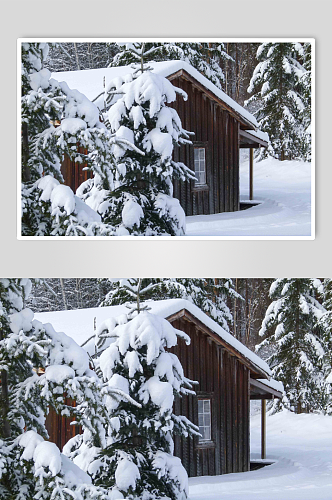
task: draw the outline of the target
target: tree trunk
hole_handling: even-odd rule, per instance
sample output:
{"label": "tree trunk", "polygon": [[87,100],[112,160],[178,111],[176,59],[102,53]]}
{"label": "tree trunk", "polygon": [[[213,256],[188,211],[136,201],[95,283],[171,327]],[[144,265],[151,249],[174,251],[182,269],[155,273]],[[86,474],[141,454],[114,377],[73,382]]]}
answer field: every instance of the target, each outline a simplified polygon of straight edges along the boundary
{"label": "tree trunk", "polygon": [[77,47],[77,43],[72,44],[74,45],[75,56],[76,60],[77,70],[80,70],[81,69],[80,65],[78,52]]}
{"label": "tree trunk", "polygon": [[31,174],[30,169],[28,165],[29,155],[28,129],[28,124],[23,122],[22,127],[22,181],[25,182],[29,182],[31,179]]}
{"label": "tree trunk", "polygon": [[[7,417],[9,410],[9,399],[8,378],[8,374],[6,370],[2,370],[0,373],[0,385],[1,389],[0,396],[1,409],[3,425],[1,432],[4,439],[9,438],[11,434],[10,424]],[[0,332],[0,341],[4,339],[5,336],[3,332],[4,325],[3,323]]]}
{"label": "tree trunk", "polygon": [[61,290],[63,302],[64,308],[66,310],[68,310],[68,306],[67,303],[65,290],[64,286],[64,282],[63,278],[59,278]]}

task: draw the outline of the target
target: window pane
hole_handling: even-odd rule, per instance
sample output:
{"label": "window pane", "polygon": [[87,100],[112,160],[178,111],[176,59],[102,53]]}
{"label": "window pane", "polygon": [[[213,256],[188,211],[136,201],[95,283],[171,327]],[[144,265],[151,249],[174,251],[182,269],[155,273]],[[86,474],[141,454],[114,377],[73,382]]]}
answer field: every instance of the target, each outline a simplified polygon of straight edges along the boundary
{"label": "window pane", "polygon": [[210,413],[206,413],[204,416],[204,425],[210,427],[211,423],[211,418]]}
{"label": "window pane", "polygon": [[194,148],[194,164],[195,174],[197,179],[196,184],[205,184],[206,182],[206,176],[205,172],[206,172],[205,152],[205,148]]}
{"label": "window pane", "polygon": [[203,438],[203,439],[207,440],[211,439],[210,438],[209,428],[208,427],[204,427]]}
{"label": "window pane", "polygon": [[202,436],[198,441],[207,441],[211,440],[211,404],[210,399],[199,399],[198,402],[198,411],[199,427],[199,431]]}

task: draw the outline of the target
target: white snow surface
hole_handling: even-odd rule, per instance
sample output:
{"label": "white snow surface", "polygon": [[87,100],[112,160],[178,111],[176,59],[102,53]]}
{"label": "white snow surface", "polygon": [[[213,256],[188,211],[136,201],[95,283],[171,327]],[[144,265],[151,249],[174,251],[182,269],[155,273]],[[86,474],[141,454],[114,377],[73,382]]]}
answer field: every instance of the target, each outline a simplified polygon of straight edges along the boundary
{"label": "white snow surface", "polygon": [[52,205],[52,212],[56,213],[59,208],[63,209],[68,215],[73,214],[77,217],[78,223],[81,224],[96,222],[100,222],[101,218],[99,214],[85,203],[77,196],[73,192],[70,187],[60,184],[55,178],[50,175],[46,175],[38,180],[36,184],[41,191],[40,199],[46,202],[50,201]]}
{"label": "white snow surface", "polygon": [[[273,464],[256,471],[218,476],[189,478],[189,500],[321,500],[332,500],[332,417],[313,414],[302,414],[298,415],[285,411],[267,417],[267,457],[265,462]],[[257,460],[260,456],[260,414],[251,418],[251,460]]]}
{"label": "white snow surface", "polygon": [[[88,70],[64,72],[57,72],[52,74],[52,77],[59,81],[65,81],[70,88],[78,89],[82,93],[91,100],[95,99],[100,93],[104,92],[103,82],[103,78],[106,77],[106,89],[112,80],[133,73],[134,69],[129,66],[120,66],[116,67]],[[239,115],[243,118],[255,128],[259,126],[255,117],[237,103],[189,64],[184,61],[174,60],[172,61],[154,62],[149,64],[153,71],[158,74],[167,78],[180,70],[184,70],[210,91],[234,110]],[[104,97],[102,96],[94,103],[102,107]]]}
{"label": "white snow surface", "polygon": [[[244,237],[261,236],[265,237],[274,236],[311,236],[311,163],[299,161],[281,161],[271,158],[258,162],[254,162],[254,201],[260,205],[241,211],[208,215],[186,216],[186,236],[240,236]],[[240,163],[240,198],[241,202],[249,200],[249,160]]]}
{"label": "white snow surface", "polygon": [[140,478],[139,468],[131,461],[124,457],[119,463],[115,472],[115,477],[116,485],[120,490],[127,491],[131,487],[135,490],[136,480]]}
{"label": "white snow surface", "polygon": [[[35,313],[35,318],[44,323],[50,322],[57,331],[65,331],[67,335],[71,337],[80,345],[87,341],[90,337],[95,335],[94,326],[94,322],[96,317],[97,330],[104,321],[128,314],[128,308],[124,305],[113,306],[85,309]],[[271,371],[267,363],[227,332],[211,318],[209,317],[195,305],[187,300],[183,299],[167,299],[158,301],[148,301],[144,303],[150,307],[150,313],[166,318],[184,309],[191,313],[204,324],[245,357],[256,367],[258,367],[269,378],[271,375]],[[84,347],[90,354],[94,352],[94,339],[91,339]]]}
{"label": "white snow surface", "polygon": [[70,488],[70,486],[76,486],[82,484],[91,484],[91,478],[81,469],[73,463],[70,459],[63,455],[55,444],[48,441],[44,441],[42,437],[32,430],[30,430],[22,434],[17,441],[20,447],[25,449],[21,455],[23,460],[33,460],[35,467],[35,473],[36,475],[44,468],[48,467],[53,477],[61,472],[65,477],[66,482]]}

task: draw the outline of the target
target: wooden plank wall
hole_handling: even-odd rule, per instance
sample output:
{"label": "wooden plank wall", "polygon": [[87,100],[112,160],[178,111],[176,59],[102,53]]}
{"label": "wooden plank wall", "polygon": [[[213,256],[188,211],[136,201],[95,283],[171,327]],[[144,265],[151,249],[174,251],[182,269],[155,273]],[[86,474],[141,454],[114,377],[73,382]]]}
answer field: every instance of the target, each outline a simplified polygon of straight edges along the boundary
{"label": "wooden plank wall", "polygon": [[[182,340],[172,351],[180,358],[186,376],[199,382],[196,391],[198,396],[210,396],[212,400],[212,441],[209,445],[199,444],[198,439],[181,438],[175,437],[175,455],[179,457],[187,471],[189,476],[214,475],[236,472],[248,471],[250,467],[249,452],[249,394],[248,389],[249,373],[247,368],[207,335],[197,329],[194,324],[183,319],[178,319],[172,323],[174,327],[186,332],[191,337],[191,345],[187,346]],[[198,420],[197,397],[190,396],[182,398],[177,398],[175,405],[175,413],[184,415],[197,424]]]}
{"label": "wooden plank wall", "polygon": [[[239,122],[218,104],[197,88],[193,84],[182,77],[171,80],[174,86],[182,88],[188,95],[188,100],[184,101],[179,95],[173,106],[179,114],[184,129],[196,133],[190,139],[199,146],[204,144],[207,148],[207,163],[206,168],[207,188],[195,188],[193,181],[186,183],[179,181],[174,181],[174,196],[178,198],[187,215],[207,214],[234,211],[239,210]],[[193,147],[181,146],[174,154],[174,160],[183,162],[194,171],[193,152]]]}
{"label": "wooden plank wall", "polygon": [[[63,176],[65,185],[69,186],[75,193],[77,188],[85,181],[92,176],[92,172],[82,169],[87,165],[76,162],[72,161],[66,154],[64,160],[61,166],[61,172]],[[84,153],[87,153],[86,149]]]}
{"label": "wooden plank wall", "polygon": [[[68,440],[76,435],[80,433],[80,426],[71,426],[70,423],[75,419],[59,415],[51,407],[49,413],[46,417],[45,425],[49,435],[49,440],[55,443],[59,448],[61,450]],[[72,400],[66,399],[65,402],[68,405],[75,406],[75,404]]]}

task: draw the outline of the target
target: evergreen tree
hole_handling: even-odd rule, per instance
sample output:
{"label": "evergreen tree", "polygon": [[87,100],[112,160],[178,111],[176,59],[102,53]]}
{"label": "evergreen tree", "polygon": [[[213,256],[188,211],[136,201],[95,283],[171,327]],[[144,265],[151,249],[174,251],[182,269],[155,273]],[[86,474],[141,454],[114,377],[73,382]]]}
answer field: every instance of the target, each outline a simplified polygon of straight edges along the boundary
{"label": "evergreen tree", "polygon": [[297,413],[322,409],[322,404],[324,347],[322,341],[321,332],[317,325],[317,320],[322,316],[323,308],[316,298],[323,288],[321,282],[317,279],[280,278],[274,281],[270,289],[270,296],[273,301],[267,310],[259,335],[267,337],[257,347],[258,351],[265,348],[273,350],[267,360],[272,370],[273,377],[282,382],[285,390],[284,399],[273,404],[275,410],[284,407]]}
{"label": "evergreen tree", "polygon": [[106,103],[107,108],[106,123],[119,141],[126,139],[137,147],[133,152],[117,146],[113,150],[115,161],[111,168],[112,183],[105,184],[99,172],[95,170],[95,177],[83,183],[78,192],[79,196],[100,214],[104,223],[114,227],[116,235],[181,235],[185,233],[185,214],[178,200],[172,197],[173,191],[172,179],[180,179],[184,181],[195,178],[193,172],[182,163],[173,161],[172,156],[174,146],[191,143],[188,134],[182,127],[177,111],[165,105],[176,100],[177,93],[187,98],[183,91],[175,87],[165,78],[152,72],[144,66],[144,44],[140,46],[141,64],[134,73],[113,80],[108,87]]}
{"label": "evergreen tree", "polygon": [[258,100],[261,105],[255,114],[261,129],[269,134],[269,144],[267,149],[261,150],[259,159],[270,156],[281,160],[302,158],[303,127],[302,116],[305,104],[303,99],[301,81],[305,71],[299,60],[303,53],[303,46],[298,43],[275,43],[265,42],[259,46],[256,56],[259,62],[255,69],[248,89],[249,93],[255,94],[247,101],[247,105]]}
{"label": "evergreen tree", "polygon": [[311,56],[311,43],[304,43],[303,50],[303,66],[305,71],[301,78],[302,98],[304,105],[301,115],[303,127],[302,144],[302,157],[307,161],[311,161],[311,103],[312,99],[311,82],[312,67]]}
{"label": "evergreen tree", "polygon": [[[224,72],[221,67],[228,61],[233,61],[233,59],[226,51],[223,43],[205,43],[173,42],[151,43],[144,44],[146,45],[144,57],[144,62],[155,61],[178,60],[182,60],[190,64],[219,88],[223,87],[225,80]],[[122,66],[137,63],[140,58],[141,43],[117,43],[121,50],[114,57],[109,66]]]}
{"label": "evergreen tree", "polygon": [[332,278],[325,278],[323,285],[323,306],[325,310],[319,321],[319,326],[323,332],[323,338],[325,350],[324,363],[324,373],[325,377],[324,384],[324,394],[325,398],[324,405],[324,411],[329,414],[332,414]]}
{"label": "evergreen tree", "polygon": [[[130,312],[129,321],[119,323],[109,321],[100,326],[97,339],[97,346],[100,350],[108,340],[108,346],[101,354],[99,364],[105,382],[111,387],[120,389],[131,397],[137,399],[141,406],[128,405],[126,401],[108,403],[111,419],[111,425],[108,445],[88,468],[96,484],[122,495],[129,500],[143,498],[147,500],[169,498],[173,500],[187,499],[188,490],[188,478],[179,458],[173,456],[174,447],[172,435],[177,434],[186,437],[198,434],[198,429],[186,417],[173,415],[174,398],[194,394],[191,381],[186,378],[177,356],[166,350],[177,344],[177,338],[181,337],[187,344],[191,341],[186,334],[174,329],[167,320],[149,313],[144,306],[140,305],[139,294],[136,298],[137,307]],[[140,288],[140,279],[137,284],[138,292]]]}
{"label": "evergreen tree", "polygon": [[[87,353],[63,333],[56,333],[50,324],[44,325],[33,319],[32,310],[22,308],[31,287],[30,279],[0,279],[0,454],[0,497],[6,499],[31,500],[37,498],[43,499],[66,500],[74,498],[88,499],[93,498],[106,499],[107,492],[92,485],[90,477],[77,467],[62,454],[55,444],[45,441],[48,437],[45,425],[45,418],[50,406],[59,414],[70,417],[74,417],[77,423],[82,426],[85,446],[91,448],[104,445],[106,432],[110,422],[104,403],[105,398],[129,398],[121,390],[104,386],[98,377],[89,369],[89,359]],[[75,407],[68,403],[66,396],[76,402]]]}
{"label": "evergreen tree", "polygon": [[[99,109],[78,91],[69,89],[65,82],[60,83],[50,78],[51,72],[43,66],[48,53],[48,45],[43,43],[22,43],[22,229],[22,235],[50,235],[55,236],[108,234],[110,229],[100,224],[100,216],[83,203],[68,187],[60,184],[63,180],[60,168],[64,154],[78,162],[87,164],[87,168],[93,168],[98,174],[104,185],[108,186],[113,180],[109,166],[114,160],[112,151],[115,145],[122,148],[131,147],[125,139],[115,138],[100,119]],[[83,154],[84,149],[77,150],[77,144],[88,150],[88,154]]]}
{"label": "evergreen tree", "polygon": [[138,292],[141,300],[146,300],[150,299],[157,300],[173,298],[183,298],[190,301],[199,307],[203,311],[210,316],[228,332],[231,331],[233,324],[233,316],[229,307],[232,300],[237,299],[242,300],[242,296],[235,291],[232,280],[227,278],[220,278],[216,279],[202,278],[143,278],[140,289],[138,290],[139,279],[110,280],[109,289],[105,298],[100,305],[105,306],[117,305],[128,302],[132,302]]}

